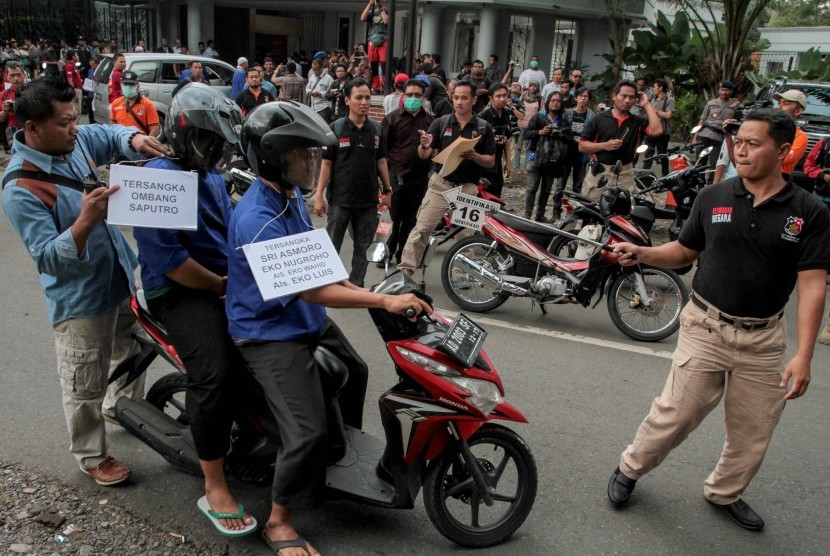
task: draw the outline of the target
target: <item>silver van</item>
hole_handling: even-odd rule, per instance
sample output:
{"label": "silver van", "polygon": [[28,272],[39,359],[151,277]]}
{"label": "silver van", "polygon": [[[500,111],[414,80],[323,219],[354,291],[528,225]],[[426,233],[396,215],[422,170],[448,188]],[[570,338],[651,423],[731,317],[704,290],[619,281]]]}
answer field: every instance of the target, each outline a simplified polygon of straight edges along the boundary
{"label": "silver van", "polygon": [[[192,61],[201,61],[204,69],[203,74],[210,84],[230,97],[233,75],[236,69],[228,63],[216,59],[186,54],[138,53],[124,53],[126,61],[126,70],[135,71],[139,77],[139,89],[141,94],[149,98],[154,104],[163,123],[171,102],[171,93],[178,83],[180,73],[187,68],[187,64]],[[94,96],[92,104],[96,122],[109,124],[110,110],[108,83],[113,67],[112,54],[106,54],[102,58],[94,76],[95,86]]]}

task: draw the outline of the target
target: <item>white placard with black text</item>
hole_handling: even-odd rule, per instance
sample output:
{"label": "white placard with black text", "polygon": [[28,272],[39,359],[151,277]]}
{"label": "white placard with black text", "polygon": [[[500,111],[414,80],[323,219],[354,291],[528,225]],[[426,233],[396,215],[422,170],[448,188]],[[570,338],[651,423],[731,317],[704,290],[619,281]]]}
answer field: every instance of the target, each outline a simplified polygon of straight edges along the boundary
{"label": "white placard with black text", "polygon": [[110,170],[110,186],[119,185],[120,189],[109,198],[107,222],[111,224],[130,226],[184,230],[196,230],[198,219],[197,209],[198,201],[198,175],[193,172],[137,167],[133,165],[113,164]]}
{"label": "white placard with black text", "polygon": [[443,195],[454,209],[451,215],[451,224],[473,229],[478,231],[482,229],[486,215],[498,212],[500,205],[496,202],[484,200],[475,196],[461,193],[461,187],[457,187],[443,193]]}
{"label": "white placard with black text", "polygon": [[242,247],[263,299],[266,301],[342,281],[348,278],[348,274],[325,229],[319,229],[308,232],[250,244]]}

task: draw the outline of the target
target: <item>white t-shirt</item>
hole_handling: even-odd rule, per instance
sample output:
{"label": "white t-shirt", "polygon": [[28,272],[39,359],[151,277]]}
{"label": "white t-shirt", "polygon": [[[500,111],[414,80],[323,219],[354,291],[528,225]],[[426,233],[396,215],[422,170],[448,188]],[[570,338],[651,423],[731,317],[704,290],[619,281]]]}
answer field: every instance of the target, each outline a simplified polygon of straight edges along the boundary
{"label": "white t-shirt", "polygon": [[526,69],[521,73],[518,81],[524,90],[529,86],[530,82],[537,82],[540,91],[544,87],[547,82],[546,74],[542,71],[537,69]]}
{"label": "white t-shirt", "polygon": [[384,97],[383,105],[384,109],[384,114],[387,115],[394,111],[398,109],[400,100],[402,93],[394,92]]}
{"label": "white t-shirt", "polygon": [[[331,107],[331,102],[324,97],[333,82],[333,78],[326,72],[323,72],[319,78],[312,72],[310,72],[308,83],[306,87],[306,92],[312,100],[312,107],[317,113]],[[311,92],[318,92],[321,96],[311,96]]]}

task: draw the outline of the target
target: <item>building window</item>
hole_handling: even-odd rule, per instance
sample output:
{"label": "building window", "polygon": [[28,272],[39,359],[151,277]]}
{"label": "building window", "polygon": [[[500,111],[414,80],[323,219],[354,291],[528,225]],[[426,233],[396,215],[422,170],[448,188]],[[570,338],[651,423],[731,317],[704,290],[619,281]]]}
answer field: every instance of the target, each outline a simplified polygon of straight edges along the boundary
{"label": "building window", "polygon": [[574,59],[576,47],[577,27],[576,21],[562,19],[557,21],[554,27],[554,37],[551,58],[551,63],[550,70],[548,75],[552,76],[554,69],[559,67],[564,68],[567,72],[575,61]]}
{"label": "building window", "polygon": [[460,71],[463,61],[474,59],[477,48],[480,19],[480,14],[477,12],[458,12],[456,16],[455,49],[454,56],[452,61],[453,67]]}

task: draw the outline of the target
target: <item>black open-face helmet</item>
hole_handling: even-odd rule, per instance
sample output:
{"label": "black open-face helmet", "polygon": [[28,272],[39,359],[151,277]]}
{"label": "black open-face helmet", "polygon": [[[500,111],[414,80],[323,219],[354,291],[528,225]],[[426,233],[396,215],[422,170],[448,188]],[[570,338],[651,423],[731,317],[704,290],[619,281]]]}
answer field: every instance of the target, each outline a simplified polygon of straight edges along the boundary
{"label": "black open-face helmet", "polygon": [[322,118],[309,107],[293,101],[278,101],[264,104],[257,107],[248,114],[242,126],[241,139],[242,152],[251,168],[257,175],[267,180],[276,181],[284,188],[303,187],[313,187],[320,167],[323,148],[331,148],[337,141],[336,136]]}
{"label": "black open-face helmet", "polygon": [[222,156],[225,143],[238,144],[242,123],[242,112],[238,105],[216,89],[201,83],[190,83],[181,89],[173,99],[164,124],[165,135],[169,146],[188,168],[201,170],[215,166]]}

